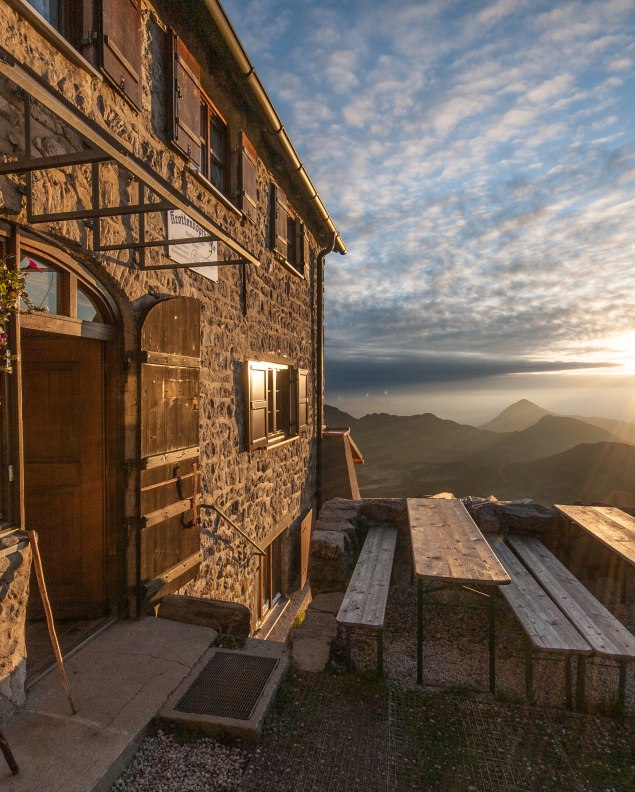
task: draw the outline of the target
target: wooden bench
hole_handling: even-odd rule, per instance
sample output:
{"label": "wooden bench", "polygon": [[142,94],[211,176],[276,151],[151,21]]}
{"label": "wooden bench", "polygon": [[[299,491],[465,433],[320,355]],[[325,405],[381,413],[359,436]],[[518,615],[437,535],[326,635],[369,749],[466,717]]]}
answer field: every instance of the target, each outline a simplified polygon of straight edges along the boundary
{"label": "wooden bench", "polygon": [[526,695],[529,702],[533,697],[533,663],[532,650],[565,655],[565,698],[567,707],[572,708],[572,689],[571,656],[589,656],[592,652],[591,646],[574,627],[541,586],[506,545],[500,537],[494,540],[488,537],[492,548],[511,579],[511,584],[500,587],[499,591],[513,611],[528,639],[528,645],[525,655],[525,673]]}
{"label": "wooden bench", "polygon": [[[623,710],[625,701],[626,675],[627,662],[635,660],[635,638],[569,571],[545,546],[539,539],[529,536],[510,536],[507,541],[524,564],[590,646],[594,654],[617,661],[619,665],[619,681],[618,704]],[[586,658],[579,654],[577,665],[577,709],[584,710],[586,705],[585,694]]]}
{"label": "wooden bench", "polygon": [[[629,567],[635,569],[635,518],[616,507],[583,506],[569,505],[555,505],[554,507],[565,519],[569,527],[576,526],[585,534],[600,542],[600,544],[612,551],[619,560],[618,576],[620,593],[620,601],[626,601],[626,587],[627,571]],[[569,531],[569,548],[572,543],[571,531]]]}
{"label": "wooden bench", "polygon": [[377,631],[377,671],[383,674],[383,631],[386,607],[397,537],[397,529],[389,527],[373,527],[369,530],[337,616],[337,622],[346,628],[346,655],[347,667],[351,669],[351,629],[355,627],[365,627]]}

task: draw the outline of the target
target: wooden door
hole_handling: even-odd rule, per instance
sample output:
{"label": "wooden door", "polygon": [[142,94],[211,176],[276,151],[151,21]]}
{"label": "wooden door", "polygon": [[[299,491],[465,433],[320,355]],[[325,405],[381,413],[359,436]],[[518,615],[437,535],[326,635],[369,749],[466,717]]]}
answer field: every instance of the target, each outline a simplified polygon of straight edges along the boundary
{"label": "wooden door", "polygon": [[146,605],[179,588],[198,573],[200,565],[200,534],[196,511],[196,501],[198,488],[199,430],[200,303],[194,298],[178,297],[159,301],[150,308],[143,319],[140,336],[140,396],[139,401],[140,461],[139,569],[140,573],[138,606],[141,612]]}
{"label": "wooden door", "polygon": [[[102,615],[106,608],[104,528],[104,413],[102,343],[85,339],[32,338],[25,334],[22,347],[26,527],[38,531],[46,582],[55,616],[62,618],[89,618]],[[40,603],[33,585],[30,612],[37,617]]]}

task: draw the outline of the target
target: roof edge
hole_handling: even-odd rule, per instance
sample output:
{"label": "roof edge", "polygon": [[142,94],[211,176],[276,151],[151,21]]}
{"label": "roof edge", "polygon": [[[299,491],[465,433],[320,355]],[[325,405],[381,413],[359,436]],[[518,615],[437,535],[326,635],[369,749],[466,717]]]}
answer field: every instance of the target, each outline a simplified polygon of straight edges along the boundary
{"label": "roof edge", "polygon": [[271,126],[273,134],[279,138],[286,156],[293,170],[299,178],[304,188],[330,233],[336,235],[335,248],[342,255],[347,253],[346,245],[320,197],[285,130],[282,122],[221,3],[217,0],[204,0],[204,4],[212,17],[240,70]]}

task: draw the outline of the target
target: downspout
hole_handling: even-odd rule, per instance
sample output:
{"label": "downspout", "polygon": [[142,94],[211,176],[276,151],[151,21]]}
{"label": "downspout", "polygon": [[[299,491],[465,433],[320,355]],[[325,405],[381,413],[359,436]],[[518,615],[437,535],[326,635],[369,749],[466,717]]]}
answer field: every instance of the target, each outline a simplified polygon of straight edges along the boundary
{"label": "downspout", "polygon": [[292,170],[299,178],[329,233],[335,235],[335,245],[329,252],[336,248],[341,255],[346,254],[347,249],[335,225],[295,150],[279,116],[272,103],[241,42],[220,2],[216,0],[204,0],[206,6],[253,94],[269,122],[271,133],[278,139],[289,162]]}
{"label": "downspout", "polygon": [[316,343],[316,388],[317,392],[315,424],[316,446],[316,498],[318,510],[321,506],[322,488],[322,457],[323,435],[324,384],[324,280],[325,260],[326,256],[334,251],[338,237],[337,230],[335,230],[329,246],[319,251],[317,258],[317,321],[318,325]]}

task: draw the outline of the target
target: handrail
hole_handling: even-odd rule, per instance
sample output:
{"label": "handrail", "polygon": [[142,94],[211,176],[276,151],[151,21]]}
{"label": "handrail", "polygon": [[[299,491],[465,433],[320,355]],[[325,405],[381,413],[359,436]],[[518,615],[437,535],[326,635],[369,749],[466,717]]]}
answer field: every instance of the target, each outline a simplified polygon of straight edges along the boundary
{"label": "handrail", "polygon": [[212,503],[202,503],[197,505],[199,509],[209,509],[213,510],[226,521],[247,541],[256,549],[258,555],[266,557],[266,552],[255,542],[229,517],[217,506]]}

